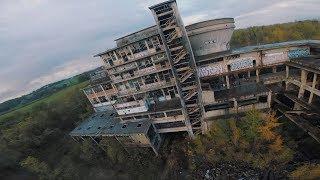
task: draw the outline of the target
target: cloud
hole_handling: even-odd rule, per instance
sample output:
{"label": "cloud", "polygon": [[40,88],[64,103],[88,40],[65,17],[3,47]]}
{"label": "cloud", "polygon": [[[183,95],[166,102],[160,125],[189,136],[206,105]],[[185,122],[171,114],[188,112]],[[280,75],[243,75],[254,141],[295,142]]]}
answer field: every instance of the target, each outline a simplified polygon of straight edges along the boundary
{"label": "cloud", "polygon": [[45,75],[40,77],[33,80],[28,83],[27,87],[40,87],[50,83],[55,82],[62,79],[68,78],[86,71],[91,70],[98,67],[102,65],[103,64],[99,61],[94,61],[94,59],[92,58],[87,58],[89,57],[85,58],[77,59],[69,61],[66,63],[59,66],[55,67],[52,71]]}
{"label": "cloud", "polygon": [[[0,0],[0,102],[7,99],[27,93],[47,83],[62,79],[98,66],[99,59],[92,60],[92,55],[115,46],[114,39],[154,24],[154,20],[148,7],[163,0],[132,0],[128,1],[98,0],[93,1],[81,0]],[[240,28],[255,25],[269,24],[311,18],[319,18],[320,3],[316,0],[270,0],[266,1],[254,0],[227,0],[221,1],[177,0],[178,6],[185,24],[216,18],[235,17],[237,27]]]}
{"label": "cloud", "polygon": [[197,15],[193,15],[185,17],[183,19],[185,25],[189,25],[200,21],[206,20],[208,18],[208,14],[195,14]]}

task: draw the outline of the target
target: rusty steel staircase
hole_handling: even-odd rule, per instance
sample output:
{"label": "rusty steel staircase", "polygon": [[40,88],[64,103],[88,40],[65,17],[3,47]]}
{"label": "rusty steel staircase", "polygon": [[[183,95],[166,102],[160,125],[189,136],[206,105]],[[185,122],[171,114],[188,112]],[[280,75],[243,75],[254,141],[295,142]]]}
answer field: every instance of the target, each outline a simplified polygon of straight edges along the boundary
{"label": "rusty steel staircase", "polygon": [[172,0],[150,7],[158,27],[160,35],[165,46],[166,52],[170,62],[176,82],[177,89],[180,97],[182,106],[184,111],[185,119],[185,123],[188,128],[188,132],[193,138],[194,134],[201,133],[201,121],[202,113],[203,109],[201,101],[201,93],[200,82],[197,74],[195,62],[193,54],[189,40],[186,31],[179,14],[175,0]]}

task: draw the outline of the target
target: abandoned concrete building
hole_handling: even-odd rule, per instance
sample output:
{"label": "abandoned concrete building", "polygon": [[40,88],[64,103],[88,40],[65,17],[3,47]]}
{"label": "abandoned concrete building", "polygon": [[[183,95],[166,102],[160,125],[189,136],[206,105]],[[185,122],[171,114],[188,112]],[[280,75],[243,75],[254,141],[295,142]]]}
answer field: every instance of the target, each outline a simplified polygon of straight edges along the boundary
{"label": "abandoned concrete building", "polygon": [[[157,153],[162,141],[164,133],[186,132],[192,138],[197,134],[206,132],[214,119],[229,118],[236,115],[240,115],[253,108],[264,110],[268,110],[273,106],[319,141],[320,133],[319,127],[320,83],[320,41],[312,40],[296,41],[245,47],[237,49],[230,49],[230,40],[235,27],[233,18],[215,19],[184,26],[177,7],[175,0],[171,0],[149,7],[157,24],[115,40],[116,47],[94,55],[101,58],[105,67],[100,71],[92,74],[89,86],[83,90],[96,112],[69,134],[76,140],[91,138],[96,142],[103,137],[113,137],[126,147],[150,147]],[[318,119],[311,122],[310,119]]]}

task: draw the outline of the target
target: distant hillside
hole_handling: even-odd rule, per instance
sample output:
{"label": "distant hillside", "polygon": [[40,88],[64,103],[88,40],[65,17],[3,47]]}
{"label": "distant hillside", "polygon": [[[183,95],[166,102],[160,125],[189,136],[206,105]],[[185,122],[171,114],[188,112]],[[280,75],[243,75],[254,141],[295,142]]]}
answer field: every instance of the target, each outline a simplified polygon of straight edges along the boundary
{"label": "distant hillside", "polygon": [[263,44],[279,42],[296,40],[309,39],[316,39],[320,40],[320,24],[319,20],[306,20],[304,21],[300,21],[287,23],[270,25],[266,26],[258,26],[242,29],[238,29],[234,31],[231,41],[231,47],[234,48],[245,46]]}
{"label": "distant hillside", "polygon": [[33,102],[53,94],[63,89],[88,80],[89,78],[89,74],[96,70],[90,70],[92,71],[85,72],[83,73],[70,78],[66,79],[46,85],[26,95],[24,95],[20,97],[6,101],[0,104],[0,115],[16,109],[20,108],[29,104]]}

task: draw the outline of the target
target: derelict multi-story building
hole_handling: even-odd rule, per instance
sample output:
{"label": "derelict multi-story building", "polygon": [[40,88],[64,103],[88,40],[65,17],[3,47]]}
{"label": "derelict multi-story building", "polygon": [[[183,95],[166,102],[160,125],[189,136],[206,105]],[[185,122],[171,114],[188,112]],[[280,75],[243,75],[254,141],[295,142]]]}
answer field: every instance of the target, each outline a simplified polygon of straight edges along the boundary
{"label": "derelict multi-story building", "polygon": [[[96,112],[96,113],[70,133],[75,138],[91,137],[94,141],[105,136],[114,137],[125,146],[141,146],[152,147],[156,153],[163,138],[162,133],[187,132],[192,139],[197,133],[205,133],[214,119],[230,117],[234,115],[239,115],[253,108],[264,110],[271,108],[274,95],[293,84],[300,86],[305,80],[299,83],[289,78],[291,70],[288,66],[293,66],[291,59],[303,58],[319,52],[319,41],[298,41],[246,47],[230,50],[230,40],[235,27],[233,18],[215,19],[184,26],[177,7],[176,0],[172,0],[149,7],[157,24],[115,40],[117,46],[94,56],[101,58],[104,64],[103,69],[91,76],[90,86],[83,90]],[[313,90],[310,96],[319,95],[319,85],[311,85]],[[302,97],[303,90],[299,90],[299,96]],[[310,104],[313,100],[308,100]]]}

